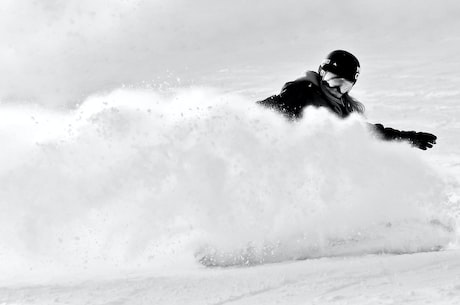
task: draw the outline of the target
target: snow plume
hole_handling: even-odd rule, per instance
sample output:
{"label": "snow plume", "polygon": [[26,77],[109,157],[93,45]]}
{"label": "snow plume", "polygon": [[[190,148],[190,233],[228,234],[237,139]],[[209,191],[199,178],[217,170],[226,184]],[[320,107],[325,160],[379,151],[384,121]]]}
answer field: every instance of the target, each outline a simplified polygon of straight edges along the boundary
{"label": "snow plume", "polygon": [[148,90],[120,89],[105,95],[93,96],[73,112],[59,113],[37,108],[3,105],[0,114],[2,149],[0,153],[0,265],[2,280],[25,279],[34,276],[41,280],[60,275],[75,279],[78,274],[93,277],[98,274],[145,271],[178,272],[204,264],[214,266],[242,265],[326,256],[388,252],[401,253],[439,249],[455,239],[454,226],[446,195],[446,184],[423,158],[423,153],[404,144],[380,142],[370,135],[365,124],[357,117],[341,121],[322,109],[307,109],[304,120],[292,122],[239,96],[223,94],[212,90],[196,88],[182,90],[169,95]]}

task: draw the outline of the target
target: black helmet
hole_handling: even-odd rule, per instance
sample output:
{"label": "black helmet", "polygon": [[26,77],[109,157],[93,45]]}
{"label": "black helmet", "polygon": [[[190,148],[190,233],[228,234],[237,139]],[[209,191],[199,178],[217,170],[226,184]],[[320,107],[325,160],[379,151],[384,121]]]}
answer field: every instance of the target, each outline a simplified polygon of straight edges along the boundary
{"label": "black helmet", "polygon": [[326,55],[328,56],[324,59],[319,68],[320,72],[322,70],[331,72],[354,83],[356,82],[360,71],[360,65],[358,60],[355,56],[348,52],[343,50],[336,50]]}

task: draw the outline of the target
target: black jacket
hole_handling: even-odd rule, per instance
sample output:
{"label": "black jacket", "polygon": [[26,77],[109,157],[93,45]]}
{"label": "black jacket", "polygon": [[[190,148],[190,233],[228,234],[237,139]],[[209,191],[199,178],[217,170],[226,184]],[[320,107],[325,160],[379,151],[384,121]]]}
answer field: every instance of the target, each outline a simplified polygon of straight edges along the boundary
{"label": "black jacket", "polygon": [[349,96],[345,96],[341,99],[326,95],[321,88],[320,77],[316,72],[308,71],[305,76],[291,82],[286,83],[281,90],[280,94],[271,96],[264,100],[257,102],[260,104],[277,110],[281,112],[291,119],[298,119],[300,118],[305,107],[309,106],[322,107],[326,107],[339,116],[343,118],[346,117],[355,110],[352,106]]}
{"label": "black jacket", "polygon": [[[326,91],[321,89],[321,83],[319,74],[312,71],[308,71],[305,76],[293,81],[286,83],[281,90],[280,94],[271,96],[264,100],[258,102],[259,104],[276,110],[282,113],[290,119],[297,119],[301,118],[304,108],[308,106],[321,107],[326,107],[341,118],[345,118],[353,112],[363,113],[364,109],[362,105],[347,94],[344,94],[341,99],[335,97],[326,93]],[[435,142],[436,136],[426,133],[418,133],[414,131],[401,131],[393,128],[385,127],[381,124],[370,124],[371,127],[379,137],[385,140],[407,140],[419,148],[424,150],[431,147]]]}

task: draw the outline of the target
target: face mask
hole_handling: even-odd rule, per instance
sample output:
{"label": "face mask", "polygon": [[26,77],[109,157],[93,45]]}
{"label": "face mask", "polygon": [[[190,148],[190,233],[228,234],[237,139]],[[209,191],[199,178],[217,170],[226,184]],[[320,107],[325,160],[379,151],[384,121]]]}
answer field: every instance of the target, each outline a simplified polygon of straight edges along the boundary
{"label": "face mask", "polygon": [[327,83],[329,87],[333,88],[337,88],[340,92],[340,93],[344,94],[350,91],[354,84],[354,83],[346,79],[340,77],[332,72],[324,71],[325,72],[323,76],[322,75],[322,80]]}

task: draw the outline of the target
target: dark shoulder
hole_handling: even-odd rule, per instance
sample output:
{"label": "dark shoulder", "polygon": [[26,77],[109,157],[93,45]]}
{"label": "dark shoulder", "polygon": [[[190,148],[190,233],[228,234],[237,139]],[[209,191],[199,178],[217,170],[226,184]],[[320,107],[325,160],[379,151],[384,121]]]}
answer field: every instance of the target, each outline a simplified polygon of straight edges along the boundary
{"label": "dark shoulder", "polygon": [[295,80],[286,83],[279,94],[271,96],[264,100],[257,102],[262,105],[278,110],[289,118],[296,119],[301,117],[303,109],[307,106],[311,105],[316,106],[322,106],[327,102],[324,102],[320,92],[319,81],[319,76],[316,72],[308,71],[306,75]]}
{"label": "dark shoulder", "polygon": [[319,88],[319,76],[316,72],[310,71],[308,71],[305,76],[300,77],[293,81],[287,82],[283,87],[281,91],[281,95],[285,94],[289,92],[302,92],[307,91],[310,89],[314,89]]}

